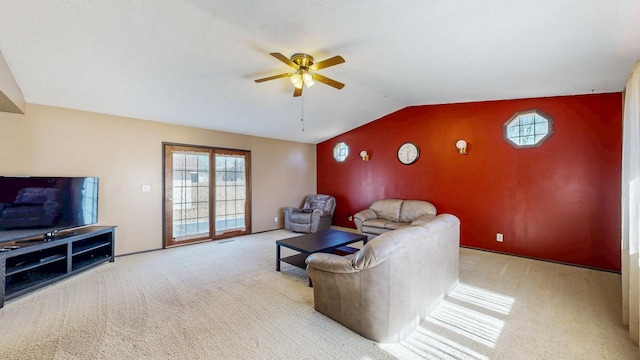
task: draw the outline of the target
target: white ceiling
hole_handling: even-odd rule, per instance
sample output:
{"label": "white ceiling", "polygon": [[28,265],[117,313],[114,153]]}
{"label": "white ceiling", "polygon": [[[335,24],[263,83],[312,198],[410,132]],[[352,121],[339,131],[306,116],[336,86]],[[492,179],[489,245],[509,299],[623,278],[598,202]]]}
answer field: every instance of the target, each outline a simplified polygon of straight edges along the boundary
{"label": "white ceiling", "polygon": [[[317,143],[408,106],[504,99],[623,91],[627,77],[640,56],[640,0],[379,0],[357,1],[333,0],[311,1],[183,0],[0,0],[0,48],[27,102],[307,143]],[[268,54],[276,51],[288,56],[298,52],[309,53],[318,61],[341,54],[347,63],[320,70],[321,74],[346,84],[341,91],[320,83],[304,91],[302,98],[292,98],[293,86],[285,78],[257,84],[252,80],[289,71],[288,67]],[[304,132],[300,120],[303,106]]]}

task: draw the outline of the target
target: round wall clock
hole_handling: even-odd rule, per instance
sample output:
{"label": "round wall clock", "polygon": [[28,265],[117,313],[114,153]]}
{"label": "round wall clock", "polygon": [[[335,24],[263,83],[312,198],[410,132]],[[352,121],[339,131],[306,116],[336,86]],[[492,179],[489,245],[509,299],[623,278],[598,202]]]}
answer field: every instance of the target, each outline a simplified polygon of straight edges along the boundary
{"label": "round wall clock", "polygon": [[419,150],[418,146],[414,143],[410,142],[407,142],[399,147],[397,155],[399,161],[403,164],[408,165],[414,163],[418,159],[419,155]]}

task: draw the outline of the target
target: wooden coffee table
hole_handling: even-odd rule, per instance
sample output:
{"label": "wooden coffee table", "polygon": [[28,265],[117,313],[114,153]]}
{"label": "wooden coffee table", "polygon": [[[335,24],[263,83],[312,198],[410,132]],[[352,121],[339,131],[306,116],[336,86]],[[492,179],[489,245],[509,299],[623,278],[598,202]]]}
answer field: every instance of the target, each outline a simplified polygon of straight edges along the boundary
{"label": "wooden coffee table", "polygon": [[[366,244],[368,239],[366,235],[341,231],[333,229],[329,229],[321,232],[306,234],[299,236],[276,241],[276,271],[280,271],[280,263],[281,261],[306,270],[306,265],[305,261],[308,256],[313,253],[320,252],[332,253],[337,250],[345,253],[356,252],[358,249],[348,247],[347,245],[360,241]],[[299,254],[281,258],[281,247],[285,247],[299,252]],[[312,286],[310,278],[308,286]]]}

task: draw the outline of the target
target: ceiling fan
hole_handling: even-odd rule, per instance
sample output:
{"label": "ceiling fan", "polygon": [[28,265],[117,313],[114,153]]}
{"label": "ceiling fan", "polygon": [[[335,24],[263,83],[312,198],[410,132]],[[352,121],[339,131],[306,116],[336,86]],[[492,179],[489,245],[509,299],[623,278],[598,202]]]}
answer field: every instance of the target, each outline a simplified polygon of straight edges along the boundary
{"label": "ceiling fan", "polygon": [[294,91],[293,96],[297,97],[302,95],[303,86],[311,87],[317,81],[333,87],[337,89],[342,89],[344,84],[319,74],[314,71],[346,62],[340,55],[315,63],[313,57],[309,55],[301,53],[297,53],[288,58],[280,53],[269,53],[274,57],[296,70],[292,73],[286,73],[259,79],[255,80],[256,83],[259,83],[280,78],[288,77],[294,86]]}

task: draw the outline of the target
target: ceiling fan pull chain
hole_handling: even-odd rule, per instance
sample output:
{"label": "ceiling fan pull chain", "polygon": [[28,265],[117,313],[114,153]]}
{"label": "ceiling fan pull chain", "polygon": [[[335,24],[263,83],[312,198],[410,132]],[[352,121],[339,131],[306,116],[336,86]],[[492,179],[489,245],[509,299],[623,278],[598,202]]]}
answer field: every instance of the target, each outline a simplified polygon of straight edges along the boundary
{"label": "ceiling fan pull chain", "polygon": [[301,131],[304,132],[304,125],[303,108],[303,98],[304,97],[300,96],[301,108],[301,120],[300,118],[301,124]]}

